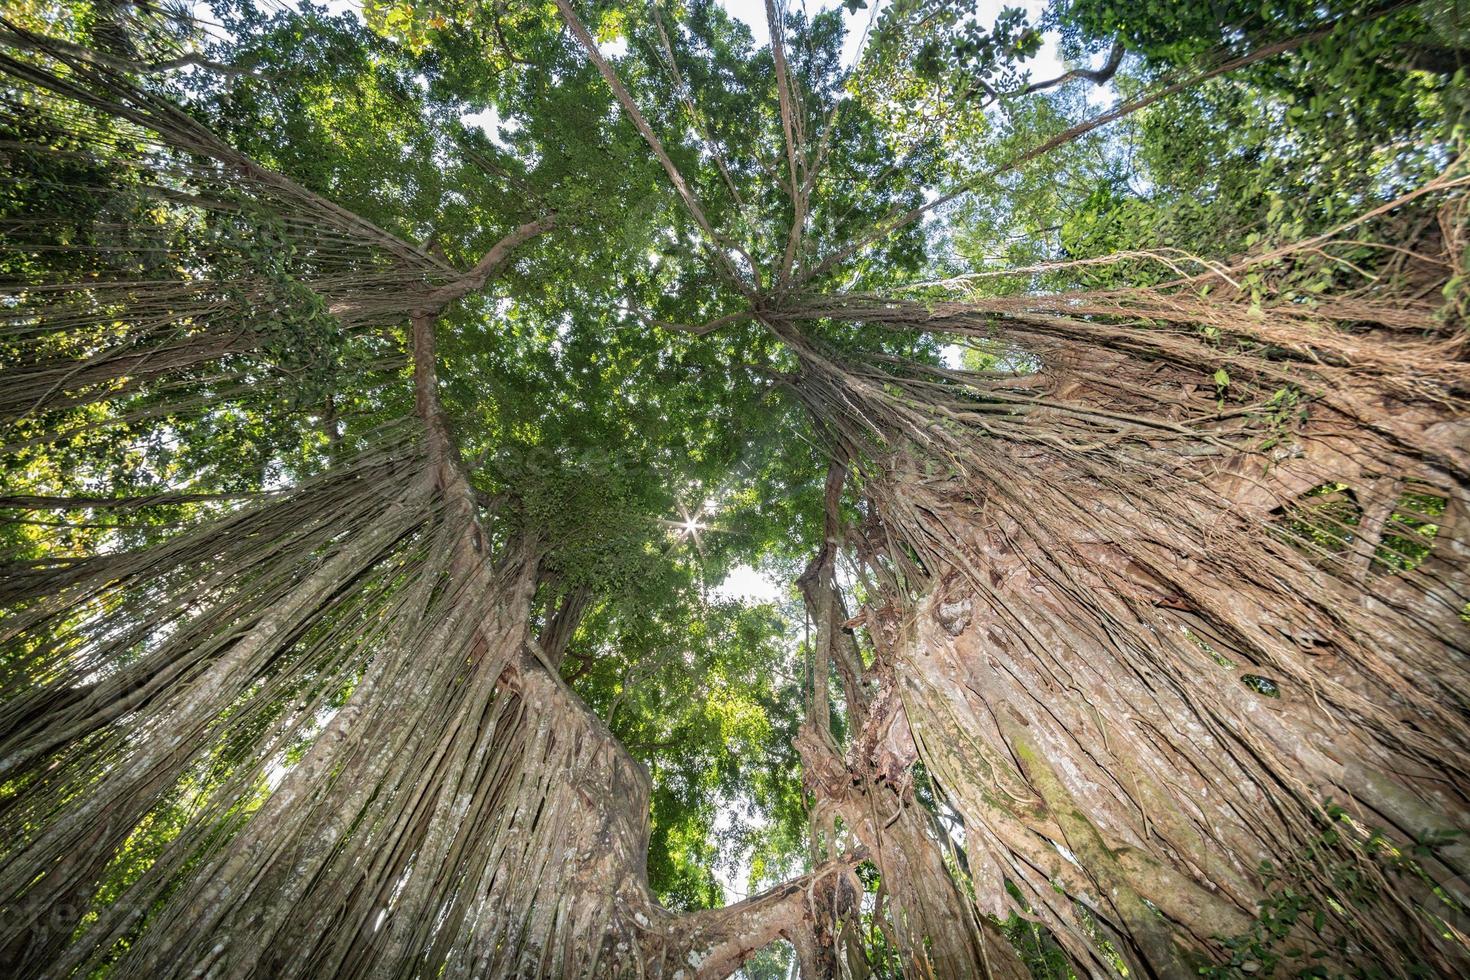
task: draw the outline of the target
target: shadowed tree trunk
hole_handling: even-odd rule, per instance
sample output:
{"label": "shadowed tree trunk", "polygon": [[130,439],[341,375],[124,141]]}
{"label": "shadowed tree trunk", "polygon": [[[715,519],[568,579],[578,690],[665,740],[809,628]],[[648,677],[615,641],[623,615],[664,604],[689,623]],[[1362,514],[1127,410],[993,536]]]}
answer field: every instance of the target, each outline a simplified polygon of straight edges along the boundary
{"label": "shadowed tree trunk", "polygon": [[[879,874],[881,885],[874,917],[894,947],[901,951],[906,968],[945,979],[984,976],[1023,978],[1030,976],[1009,944],[991,922],[978,916],[949,870],[932,819],[915,798],[910,770],[917,755],[895,684],[893,650],[875,649],[873,668],[865,668],[836,582],[834,562],[843,542],[839,505],[845,468],[835,461],[829,468],[825,494],[825,543],[798,581],[814,629],[814,678],[811,710],[796,739],[806,787],[814,797],[814,822],[829,840],[836,826],[862,844]],[[824,680],[830,663],[841,677],[846,713],[853,730],[847,752],[842,754],[827,723],[831,700]]]}

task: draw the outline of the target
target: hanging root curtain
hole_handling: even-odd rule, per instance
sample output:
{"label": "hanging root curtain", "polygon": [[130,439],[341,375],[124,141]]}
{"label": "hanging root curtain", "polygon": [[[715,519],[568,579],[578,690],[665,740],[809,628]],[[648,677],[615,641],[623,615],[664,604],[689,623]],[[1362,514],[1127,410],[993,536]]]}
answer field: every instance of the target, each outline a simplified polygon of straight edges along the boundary
{"label": "hanging root curtain", "polygon": [[[768,325],[797,352],[802,368],[785,382],[856,479],[857,516],[839,535],[863,569],[872,597],[858,617],[880,669],[892,674],[903,712],[924,766],[962,821],[967,875],[982,911],[1035,919],[1083,971],[1192,976],[1202,954],[1256,965],[1266,948],[1295,968],[1371,963],[1392,974],[1408,963],[1454,975],[1465,971],[1467,769],[1467,633],[1470,629],[1470,376],[1461,311],[1442,302],[1445,283],[1463,272],[1467,182],[1458,166],[1429,186],[1342,229],[1238,264],[1214,264],[1154,288],[1000,297],[966,296],[970,280],[931,285],[923,302],[897,295],[805,298],[767,312]],[[966,370],[835,349],[820,339],[825,321],[933,332],[980,355]],[[1289,283],[1366,240],[1391,259],[1366,270],[1350,265],[1330,294],[1309,302],[1285,294]]]}
{"label": "hanging root curtain", "polygon": [[[554,672],[530,627],[540,548],[534,528],[511,528],[467,481],[436,389],[434,319],[448,304],[486,285],[516,246],[553,226],[549,217],[514,230],[463,273],[232,150],[194,120],[131,84],[121,72],[13,32],[6,40],[49,57],[5,56],[4,140],[38,203],[6,241],[7,296],[0,336],[9,365],[0,406],[6,452],[33,461],[37,450],[87,438],[168,439],[250,410],[323,430],[325,464],[291,477],[262,473],[255,490],[203,495],[164,485],[127,497],[104,485],[84,496],[10,496],[0,506],[41,527],[56,523],[35,515],[102,515],[101,532],[70,550],[8,562],[0,592],[0,907],[0,959],[9,975],[63,975],[108,969],[121,976],[723,976],[781,935],[810,947],[816,894],[835,894],[857,859],[848,854],[795,881],[726,909],[676,916],[660,907],[646,884],[649,776]],[[367,436],[346,440],[331,415],[300,406],[344,383],[377,395],[383,420]],[[66,215],[86,234],[66,244]]]}

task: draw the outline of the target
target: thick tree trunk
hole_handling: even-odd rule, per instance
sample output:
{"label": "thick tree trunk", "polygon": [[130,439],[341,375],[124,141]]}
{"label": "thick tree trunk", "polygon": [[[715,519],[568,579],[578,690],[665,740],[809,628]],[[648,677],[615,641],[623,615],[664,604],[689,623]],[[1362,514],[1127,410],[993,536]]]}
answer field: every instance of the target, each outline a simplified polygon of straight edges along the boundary
{"label": "thick tree trunk", "polygon": [[[1369,875],[1375,895],[1335,920],[1326,895],[1313,895],[1328,920],[1320,937],[1299,924],[1290,944],[1308,954],[1366,940],[1387,968],[1412,950],[1440,970],[1458,970],[1458,952],[1395,903],[1438,904],[1415,879],[1393,870],[1365,839],[1377,827],[1401,848],[1464,825],[1468,815],[1455,726],[1408,727],[1383,713],[1412,710],[1437,718],[1466,679],[1432,644],[1447,641],[1454,626],[1424,618],[1408,628],[1392,626],[1387,588],[1361,602],[1351,590],[1362,572],[1316,578],[1323,606],[1293,606],[1276,583],[1242,578],[1231,564],[1247,555],[1216,556],[1146,503],[1044,451],[1010,450],[1013,467],[991,453],[992,475],[1028,473],[1030,493],[999,493],[949,478],[924,477],[918,461],[901,461],[884,490],[884,521],[914,547],[936,586],[890,629],[900,636],[897,675],[922,759],[966,818],[968,859],[979,901],[1000,900],[1004,878],[1028,882],[1027,899],[1079,962],[1106,958],[1076,918],[1078,902],[1125,943],[1121,952],[1139,969],[1162,976],[1193,975],[1192,957],[1215,950],[1219,938],[1248,934],[1274,890],[1262,862],[1288,868],[1299,888],[1323,888],[1347,867]],[[1367,651],[1322,614],[1337,608],[1385,617],[1382,637],[1397,640]],[[1303,464],[1272,473],[1283,487],[1268,498],[1290,499],[1292,485],[1315,486],[1331,456],[1314,451],[1309,440]],[[1422,860],[1432,878],[1464,875],[1462,848],[1452,839]],[[1463,596],[1464,571],[1429,562],[1453,597]],[[1339,829],[1321,816],[1331,801],[1345,806],[1356,823]],[[1266,522],[1243,505],[1221,514],[1220,522]],[[1290,549],[1270,544],[1264,549],[1289,566]],[[1344,946],[1327,960],[1346,964],[1355,957]],[[1453,531],[1435,549],[1437,556],[1455,548]]]}
{"label": "thick tree trunk", "polygon": [[[1435,925],[1434,915],[1454,915],[1467,855],[1454,833],[1470,818],[1465,607],[1470,591],[1458,524],[1470,484],[1470,433],[1462,412],[1467,370],[1425,308],[1373,295],[1247,312],[1244,298],[1122,291],[923,307],[892,301],[815,302],[766,321],[802,360],[792,389],[832,441],[832,455],[860,473],[875,510],[858,549],[886,591],[863,614],[875,647],[896,649],[894,672],[922,763],[965,818],[965,856],[982,909],[1038,915],[1082,969],[1180,977],[1247,947],[1336,965],[1463,971],[1465,950]],[[884,358],[847,361],[797,327],[813,315],[955,332],[1040,370],[971,374]],[[1383,562],[1384,537],[1407,489],[1444,500],[1444,519],[1420,567],[1396,570]],[[1313,518],[1313,502],[1334,494],[1357,508],[1344,518]],[[1293,900],[1308,908],[1284,927],[1277,910]],[[1199,324],[1237,334],[1223,350]],[[1228,409],[1218,390],[1227,382],[1246,407]],[[1385,327],[1365,340],[1365,321]]]}
{"label": "thick tree trunk", "polygon": [[[873,668],[867,670],[849,626],[844,601],[835,577],[835,558],[843,542],[840,504],[846,467],[835,461],[829,466],[824,495],[824,543],[797,582],[815,629],[812,644],[815,680],[807,719],[794,742],[802,759],[804,784],[814,799],[813,823],[827,835],[837,826],[860,843],[878,870],[887,906],[872,913],[905,959],[904,968],[939,978],[995,977],[1022,980],[1029,975],[1004,936],[966,900],[946,863],[931,819],[914,797],[911,768],[917,755],[895,684],[894,650],[875,643]],[[841,677],[851,743],[844,759],[830,729],[830,695],[825,679],[831,664]]]}

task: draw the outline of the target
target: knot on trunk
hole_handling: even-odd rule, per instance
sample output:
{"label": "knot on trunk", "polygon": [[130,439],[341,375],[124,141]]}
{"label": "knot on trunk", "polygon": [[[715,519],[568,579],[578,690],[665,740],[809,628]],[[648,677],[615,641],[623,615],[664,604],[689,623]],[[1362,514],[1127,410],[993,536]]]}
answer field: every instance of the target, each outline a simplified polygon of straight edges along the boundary
{"label": "knot on trunk", "polygon": [[935,613],[936,619],[946,633],[952,637],[958,637],[970,623],[972,616],[972,605],[971,600],[967,595],[953,602],[941,602],[937,604]]}

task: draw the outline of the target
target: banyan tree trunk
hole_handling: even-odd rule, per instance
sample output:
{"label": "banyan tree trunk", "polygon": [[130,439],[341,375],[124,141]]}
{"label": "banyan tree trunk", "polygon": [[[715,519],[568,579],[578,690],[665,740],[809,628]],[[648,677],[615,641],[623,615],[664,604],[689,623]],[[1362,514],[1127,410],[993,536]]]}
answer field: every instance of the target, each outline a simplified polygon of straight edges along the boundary
{"label": "banyan tree trunk", "polygon": [[[879,875],[880,886],[871,915],[887,942],[900,954],[903,970],[947,980],[975,977],[1025,978],[1030,975],[996,925],[976,912],[946,862],[939,828],[915,796],[911,769],[917,756],[897,687],[893,651],[874,642],[871,668],[866,666],[848,621],[844,598],[835,579],[835,556],[843,541],[838,509],[846,468],[835,462],[829,468],[825,497],[825,543],[797,582],[813,625],[814,680],[808,719],[794,740],[802,761],[804,786],[813,795],[813,822],[824,840],[837,836],[836,827],[861,845]],[[841,680],[843,702],[852,733],[845,753],[837,745],[830,727],[829,663]]]}
{"label": "banyan tree trunk", "polygon": [[[1459,880],[1470,868],[1456,832],[1466,825],[1464,606],[1467,590],[1462,540],[1464,423],[1430,417],[1419,444],[1446,447],[1441,459],[1425,462],[1359,436],[1349,450],[1329,416],[1302,437],[1299,457],[1264,472],[1245,463],[1176,482],[1112,463],[1096,467],[1042,447],[987,446],[977,475],[935,475],[920,453],[902,456],[870,487],[883,523],[922,565],[931,587],[887,611],[899,654],[895,670],[920,757],[965,818],[968,864],[978,900],[992,913],[1005,914],[1005,882],[1022,883],[1026,899],[1078,962],[1102,971],[1120,954],[1136,971],[1182,977],[1195,973],[1194,958],[1221,952],[1222,940],[1259,933],[1259,922],[1290,893],[1311,911],[1283,928],[1279,949],[1345,966],[1369,958],[1392,972],[1416,961],[1448,973],[1465,969],[1464,950],[1438,925],[1464,898]],[[1362,486],[1373,475],[1380,529],[1408,485],[1444,499],[1444,525],[1411,582],[1370,566],[1382,532],[1330,569],[1315,565],[1273,534],[1296,497],[1329,482]]]}
{"label": "banyan tree trunk", "polygon": [[646,772],[559,677],[529,629],[540,560],[535,536],[488,525],[458,459],[438,396],[431,314],[413,319],[416,418],[391,426],[357,457],[265,500],[205,521],[151,547],[90,562],[42,563],[16,585],[2,625],[8,652],[0,741],[0,773],[13,791],[0,802],[0,899],[6,909],[0,944],[12,975],[39,976],[108,969],[120,976],[310,977],[327,976],[724,977],[781,935],[810,948],[819,912],[809,896],[840,891],[856,860],[846,855],[789,884],[729,908],[676,917],[659,906],[646,883],[649,783]]}
{"label": "banyan tree trunk", "polygon": [[[1187,595],[1221,589],[1273,629],[1279,621],[1246,583],[1212,584],[1205,569],[1174,552],[1178,581],[1144,573],[1105,541],[1086,535],[1050,541],[997,509],[973,508],[951,497],[951,509],[931,508],[967,559],[964,565],[937,566],[936,587],[908,609],[899,674],[912,729],[926,764],[966,818],[969,866],[978,895],[1003,896],[1003,879],[1028,882],[1031,903],[1049,909],[1054,931],[1079,954],[1098,945],[1075,926],[1077,902],[1129,939],[1139,961],[1164,976],[1192,973],[1179,954],[1249,932],[1272,887],[1262,868],[1281,867],[1324,909],[1347,907],[1342,922],[1323,924],[1321,936],[1292,935],[1304,954],[1332,948],[1343,963],[1368,949],[1398,969],[1416,948],[1438,969],[1453,973],[1463,951],[1433,942],[1434,898],[1413,871],[1375,860],[1369,835],[1378,832],[1400,849],[1465,825],[1466,803],[1456,764],[1464,749],[1441,731],[1441,761],[1390,743],[1297,679],[1319,669],[1323,688],[1332,682],[1334,651],[1305,644],[1298,676],[1266,678],[1208,625]],[[1452,840],[1423,860],[1423,872],[1451,883],[1466,872],[1461,848]],[[1196,656],[1151,650],[1134,638],[1149,631],[1189,633]],[[1348,871],[1369,882],[1354,897],[1364,908],[1330,904]],[[1409,716],[1411,703],[1379,692],[1384,703]],[[1333,804],[1346,808],[1346,818],[1310,818]],[[1116,499],[1109,504],[1145,527],[1143,517]],[[1331,928],[1363,930],[1350,939]]]}
{"label": "banyan tree trunk", "polygon": [[[812,301],[766,319],[802,360],[791,388],[860,480],[868,521],[859,553],[886,593],[871,599],[864,620],[895,652],[894,671],[920,759],[964,819],[966,861],[982,911],[1038,915],[1082,970],[1182,977],[1223,962],[1252,973],[1279,959],[1294,968],[1466,971],[1463,919],[1470,854],[1460,836],[1470,817],[1469,571],[1464,516],[1470,497],[1470,378],[1457,328],[1421,300],[1364,291],[1315,304],[1257,301],[1223,287],[1205,299],[1191,283],[1176,293],[1125,291],[921,306],[893,300]],[[823,316],[950,334],[1002,349],[1013,368],[977,374],[828,351],[803,324]],[[1415,286],[1420,297],[1442,285],[1453,255]],[[1461,213],[1451,197],[1445,228]]]}

